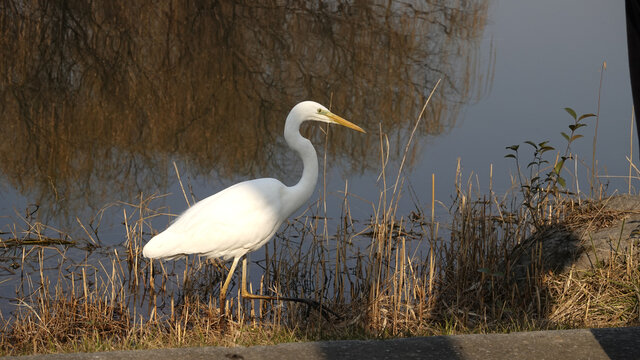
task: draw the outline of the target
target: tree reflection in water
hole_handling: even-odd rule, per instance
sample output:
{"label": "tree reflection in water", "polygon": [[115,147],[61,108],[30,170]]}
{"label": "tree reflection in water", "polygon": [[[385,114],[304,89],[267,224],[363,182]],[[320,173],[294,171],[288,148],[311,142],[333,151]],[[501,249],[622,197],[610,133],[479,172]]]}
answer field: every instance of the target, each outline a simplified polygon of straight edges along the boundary
{"label": "tree reflection in water", "polygon": [[[325,104],[371,131],[371,137],[357,136],[349,132],[331,133],[327,163],[357,172],[378,167],[378,125],[391,137],[391,157],[401,154],[404,139],[432,85],[441,77],[445,81],[431,105],[420,134],[438,134],[454,126],[460,105],[475,98],[491,76],[479,73],[477,46],[486,22],[488,1],[401,2],[397,1],[230,1],[44,2],[9,0],[0,4],[0,112],[5,136],[0,145],[0,165],[4,179],[18,191],[53,212],[72,213],[78,208],[102,206],[105,202],[130,198],[139,192],[162,191],[172,179],[170,160],[184,162],[192,175],[213,174],[220,176],[275,176],[291,183],[297,176],[297,159],[288,152],[281,136],[287,111],[298,101],[312,99]],[[321,141],[321,131],[305,134]]]}

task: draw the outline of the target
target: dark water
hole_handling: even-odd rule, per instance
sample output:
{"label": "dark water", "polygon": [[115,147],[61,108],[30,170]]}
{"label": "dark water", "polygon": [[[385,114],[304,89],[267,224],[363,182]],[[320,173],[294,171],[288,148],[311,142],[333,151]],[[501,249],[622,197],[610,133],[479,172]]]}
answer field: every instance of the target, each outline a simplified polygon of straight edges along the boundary
{"label": "dark water", "polygon": [[[437,5],[407,2],[324,2],[312,5],[298,1],[262,4],[258,2],[96,4],[49,3],[46,9],[12,0],[0,6],[0,117],[5,136],[0,144],[0,222],[3,239],[32,236],[32,224],[48,224],[42,231],[46,236],[68,238],[90,245],[117,245],[125,243],[124,218],[134,212],[140,196],[165,195],[146,205],[163,213],[181,213],[187,206],[174,169],[178,169],[189,198],[201,199],[241,180],[268,175],[293,185],[298,179],[301,165],[281,138],[286,112],[300,100],[314,99],[369,131],[367,136],[343,129],[309,126],[303,131],[316,145],[325,173],[312,200],[326,199],[328,217],[339,217],[346,187],[353,218],[368,219],[382,191],[380,144],[388,142],[388,182],[392,184],[410,134],[426,98],[438,79],[442,80],[417,129],[404,169],[406,194],[400,204],[400,212],[431,208],[431,174],[435,175],[438,216],[444,216],[452,192],[459,157],[465,175],[486,191],[490,187],[499,194],[508,191],[515,170],[512,162],[504,158],[506,146],[527,141],[549,140],[560,149],[564,144],[560,134],[570,122],[563,108],[572,107],[579,113],[597,112],[602,63],[606,61],[600,99],[596,158],[602,170],[600,179],[612,191],[628,192],[627,177],[631,112],[623,3],[598,1],[446,1]],[[578,178],[580,190],[588,192],[587,169],[591,164],[595,123],[591,122],[572,150],[578,154]],[[3,257],[3,296],[9,296],[16,276],[15,261],[26,249],[10,248]],[[161,215],[150,220],[161,231],[171,218]],[[71,255],[81,262],[85,253],[81,248]],[[50,255],[50,268],[58,268],[58,257]]]}
{"label": "dark water", "polygon": [[[9,2],[3,12],[5,38],[15,39],[3,44],[3,85],[1,115],[12,136],[7,137],[0,148],[4,199],[3,214],[34,212],[30,217],[66,228],[77,227],[76,217],[86,222],[104,206],[117,201],[133,202],[139,194],[175,194],[167,199],[174,213],[186,207],[179,195],[173,162],[199,199],[239,180],[261,176],[278,177],[290,184],[298,180],[300,165],[281,137],[287,111],[298,101],[313,99],[369,130],[369,137],[346,131],[332,131],[326,147],[324,135],[316,126],[305,130],[327,157],[327,171],[342,173],[345,178],[353,175],[376,176],[380,166],[380,131],[389,138],[390,163],[397,163],[411,128],[430,90],[441,77],[443,81],[418,131],[418,137],[441,134],[455,126],[461,106],[479,95],[476,88],[487,82],[479,66],[478,50],[487,18],[488,1],[472,2],[462,8],[394,2],[368,3],[330,2],[313,5],[296,1],[280,5],[236,2],[207,4],[51,5],[45,8]],[[420,147],[412,148],[408,169],[419,162]]]}
{"label": "dark water", "polygon": [[[461,159],[466,174],[476,173],[482,187],[488,188],[490,168],[493,164],[493,186],[497,193],[504,193],[510,186],[509,177],[516,174],[512,160],[502,158],[506,153],[505,146],[529,140],[537,142],[548,140],[557,148],[563,151],[566,144],[559,132],[566,131],[571,119],[564,111],[563,107],[572,107],[579,113],[598,113],[598,98],[602,65],[606,61],[607,67],[603,74],[600,95],[600,113],[595,156],[600,170],[599,179],[608,186],[608,193],[629,192],[628,182],[630,146],[632,103],[630,91],[623,1],[590,1],[536,2],[514,1],[498,1],[492,3],[481,49],[483,56],[490,42],[495,50],[495,73],[490,91],[478,102],[466,105],[453,130],[444,135],[426,138],[427,144],[419,165],[414,169],[414,173],[435,173],[444,193],[439,199],[447,199],[456,165],[457,157]],[[595,122],[592,118],[582,130],[584,137],[572,144],[572,153],[578,155],[578,173],[580,193],[589,191],[588,174],[592,164]],[[633,160],[637,164],[638,154],[637,139],[633,138]],[[637,171],[633,170],[632,193],[638,190]],[[524,153],[525,159],[530,160],[530,153]],[[567,168],[573,172],[574,163]],[[575,191],[575,184],[569,187]]]}

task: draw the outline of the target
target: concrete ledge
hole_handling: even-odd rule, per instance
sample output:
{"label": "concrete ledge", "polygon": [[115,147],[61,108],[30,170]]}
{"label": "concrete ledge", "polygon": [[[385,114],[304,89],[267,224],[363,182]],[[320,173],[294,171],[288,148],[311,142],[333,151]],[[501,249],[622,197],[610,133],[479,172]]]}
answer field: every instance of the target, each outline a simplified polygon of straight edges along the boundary
{"label": "concrete ledge", "polygon": [[187,348],[129,351],[41,355],[18,357],[5,357],[4,359],[72,360],[79,359],[125,359],[135,360],[142,359],[165,360],[192,359],[235,359],[239,360],[302,359],[318,360],[335,359],[363,359],[367,360],[382,359],[506,359],[532,360],[555,359],[569,360],[576,359],[640,359],[640,327],[589,329],[527,332],[504,334],[488,334],[421,337],[386,340],[366,340],[290,343],[268,346],[236,347],[230,348],[216,347]]}

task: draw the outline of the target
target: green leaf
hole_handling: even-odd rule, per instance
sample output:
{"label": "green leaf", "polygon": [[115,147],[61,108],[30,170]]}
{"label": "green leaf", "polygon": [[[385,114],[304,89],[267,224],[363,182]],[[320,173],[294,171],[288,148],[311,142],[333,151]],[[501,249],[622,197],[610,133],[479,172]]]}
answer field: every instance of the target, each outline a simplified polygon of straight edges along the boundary
{"label": "green leaf", "polygon": [[556,164],[554,168],[554,172],[559,175],[562,169],[564,164],[564,160],[561,160]]}
{"label": "green leaf", "polygon": [[560,177],[558,177],[558,180],[557,178],[559,184],[563,187],[566,187],[566,183],[564,178]]}
{"label": "green leaf", "polygon": [[507,146],[506,149],[509,149],[514,151],[517,152],[519,148],[519,145],[510,145],[512,146]]}
{"label": "green leaf", "polygon": [[565,132],[561,132],[561,134],[567,141],[571,141],[569,135],[568,136]]}
{"label": "green leaf", "polygon": [[577,131],[576,130],[582,127],[587,126],[586,124],[579,123],[575,123],[577,124],[572,124],[567,126],[573,131]]}
{"label": "green leaf", "polygon": [[570,114],[574,119],[574,121],[577,117],[576,112],[571,108],[567,107],[565,108],[564,108],[566,112]]}
{"label": "green leaf", "polygon": [[579,117],[578,120],[579,121],[580,121],[586,118],[595,117],[596,115],[592,113],[587,113],[589,114],[584,114]]}
{"label": "green leaf", "polygon": [[508,158],[512,158],[516,159],[516,156],[513,154],[508,154],[503,157]]}
{"label": "green leaf", "polygon": [[577,139],[580,138],[584,137],[583,135],[577,134],[573,136],[572,136],[570,140],[572,142]]}

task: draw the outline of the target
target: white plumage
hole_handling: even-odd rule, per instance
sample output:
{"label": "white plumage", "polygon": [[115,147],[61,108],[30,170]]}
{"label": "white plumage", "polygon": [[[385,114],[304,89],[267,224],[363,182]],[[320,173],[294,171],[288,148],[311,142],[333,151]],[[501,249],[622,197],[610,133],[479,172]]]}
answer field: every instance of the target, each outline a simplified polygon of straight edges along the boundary
{"label": "white plumage", "polygon": [[275,179],[257,179],[236,184],[197,203],[182,214],[167,230],[156,236],[144,247],[143,256],[151,258],[167,258],[196,253],[211,258],[220,258],[227,259],[239,257],[264,245],[274,234],[284,220],[279,214],[283,213],[283,204],[280,195],[287,187]]}
{"label": "white plumage", "polygon": [[[220,291],[221,303],[224,303],[227,287],[240,258],[249,252],[257,250],[270,240],[283,222],[309,199],[315,188],[318,176],[318,162],[316,153],[310,141],[300,135],[299,128],[303,121],[316,121],[339,124],[363,132],[361,128],[332,113],[323,106],[315,102],[306,101],[298,104],[291,110],[286,120],[284,134],[287,144],[300,155],[304,165],[302,177],[296,185],[289,187],[274,178],[265,178],[241,182],[223,190],[195,204],[178,217],[166,230],[152,238],[143,249],[143,256],[153,259],[170,259],[190,254],[198,254],[211,258],[234,259],[228,276]],[[242,296],[248,298],[272,298],[263,296],[249,294],[245,289],[246,258],[243,267]]]}

